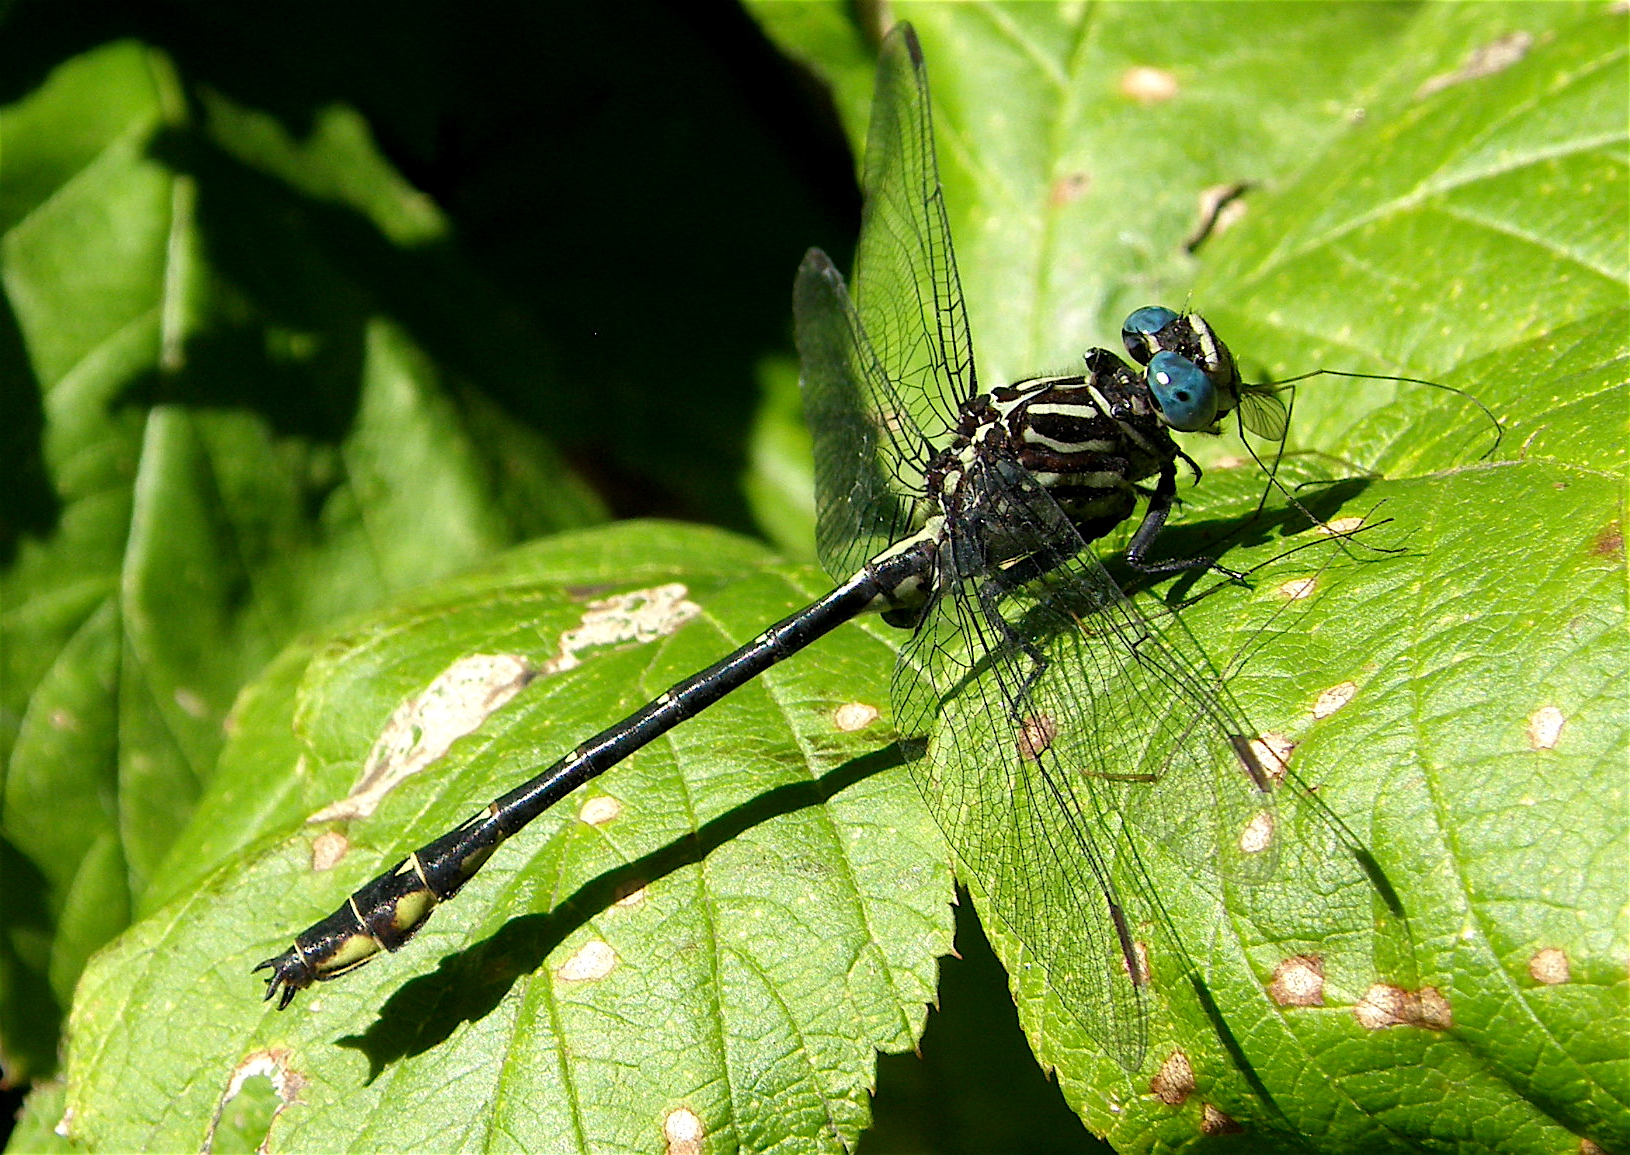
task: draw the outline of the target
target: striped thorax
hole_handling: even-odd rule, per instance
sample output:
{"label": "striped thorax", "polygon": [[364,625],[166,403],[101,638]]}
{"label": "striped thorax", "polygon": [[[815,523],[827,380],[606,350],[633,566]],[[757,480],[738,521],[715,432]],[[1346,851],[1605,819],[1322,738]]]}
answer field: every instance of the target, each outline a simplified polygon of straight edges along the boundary
{"label": "striped thorax", "polygon": [[1172,469],[1176,460],[1187,458],[1173,440],[1143,377],[1106,350],[1096,349],[1087,355],[1084,374],[1030,378],[976,397],[963,405],[954,441],[931,462],[927,476],[930,499],[941,506],[946,519],[955,519],[976,495],[967,491],[966,480],[994,461],[1014,461],[1050,494],[1088,542],[1096,539],[1133,514],[1139,494],[1138,483]]}

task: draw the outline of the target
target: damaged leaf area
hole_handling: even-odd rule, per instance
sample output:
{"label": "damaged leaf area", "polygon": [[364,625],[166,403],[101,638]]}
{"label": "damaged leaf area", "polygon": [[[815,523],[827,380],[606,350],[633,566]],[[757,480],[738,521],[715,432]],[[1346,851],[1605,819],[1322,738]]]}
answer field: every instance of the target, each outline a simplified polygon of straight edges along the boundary
{"label": "damaged leaf area", "polygon": [[305,1080],[299,1073],[289,1068],[287,1051],[268,1050],[249,1055],[234,1071],[220,1100],[201,1149],[205,1155],[225,1155],[232,1152],[259,1150],[267,1143],[272,1125],[279,1114],[298,1099]]}
{"label": "damaged leaf area", "polygon": [[403,702],[392,715],[365,761],[362,774],[344,800],[318,810],[310,819],[312,823],[368,817],[391,790],[407,777],[432,765],[446,754],[455,740],[477,730],[490,714],[503,707],[537,675],[521,656],[479,654],[457,659],[447,670],[437,674],[426,689]]}

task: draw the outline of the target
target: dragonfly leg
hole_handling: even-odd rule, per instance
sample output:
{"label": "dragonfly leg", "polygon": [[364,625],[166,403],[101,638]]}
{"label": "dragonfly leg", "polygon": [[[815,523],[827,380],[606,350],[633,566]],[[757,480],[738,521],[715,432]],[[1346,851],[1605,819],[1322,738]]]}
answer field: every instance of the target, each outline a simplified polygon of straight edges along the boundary
{"label": "dragonfly leg", "polygon": [[1167,522],[1176,499],[1176,464],[1168,464],[1160,473],[1157,484],[1149,495],[1146,511],[1126,550],[1125,559],[1129,567],[1143,574],[1163,574],[1198,568],[1212,569],[1235,581],[1244,581],[1243,575],[1220,565],[1215,559],[1200,557],[1152,562],[1144,559]]}
{"label": "dragonfly leg", "polygon": [[[1009,698],[1009,712],[1015,725],[1023,724],[1031,689],[1044,674],[1048,666],[1047,658],[1033,640],[1007,620],[1001,609],[1001,601],[1016,586],[1057,566],[1062,559],[1040,556],[1026,559],[1003,576],[1004,580],[978,583],[977,596],[981,613],[990,629],[1002,640],[991,649],[1010,648],[1023,653],[1030,661],[1030,668]],[[1016,572],[1020,581],[1013,581]]]}

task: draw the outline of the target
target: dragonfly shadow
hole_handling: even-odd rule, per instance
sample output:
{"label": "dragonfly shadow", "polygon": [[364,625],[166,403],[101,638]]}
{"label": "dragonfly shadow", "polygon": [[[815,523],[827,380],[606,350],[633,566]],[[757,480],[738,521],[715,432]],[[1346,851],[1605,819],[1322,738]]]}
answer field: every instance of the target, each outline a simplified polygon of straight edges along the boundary
{"label": "dragonfly shadow", "polygon": [[1189,984],[1201,1011],[1212,1027],[1219,1042],[1234,1064],[1235,1068],[1271,1115],[1289,1130],[1289,1121],[1262,1077],[1248,1057],[1240,1041],[1228,1023],[1211,989],[1196,972],[1191,971],[1187,976]]}
{"label": "dragonfly shadow", "polygon": [[[1305,532],[1316,524],[1327,522],[1372,485],[1371,478],[1355,477],[1334,481],[1297,495],[1297,503],[1251,512],[1239,518],[1210,520],[1164,527],[1159,536],[1160,555],[1153,559],[1205,557],[1222,562],[1229,551],[1260,546]],[[1106,567],[1121,589],[1129,595],[1169,582],[1164,599],[1174,606],[1184,604],[1195,584],[1209,572],[1202,566],[1178,574],[1174,581],[1169,574],[1147,574],[1132,570],[1119,555],[1103,558]]]}
{"label": "dragonfly shadow", "polygon": [[423,1053],[447,1040],[462,1022],[478,1023],[496,1008],[518,979],[538,971],[550,953],[583,925],[633,889],[697,863],[738,836],[766,821],[822,804],[853,785],[905,763],[900,745],[892,743],[878,751],[853,759],[820,778],[773,788],[709,821],[694,832],[590,880],[551,912],[514,917],[488,939],[445,957],[435,972],[410,980],[386,1001],[373,1025],[365,1033],[336,1039],[336,1045],[362,1051],[371,1064],[367,1082],[371,1084],[392,1062]]}
{"label": "dragonfly shadow", "polygon": [[[1213,519],[1184,526],[1164,528],[1160,536],[1163,557],[1222,557],[1228,549],[1244,548],[1290,537],[1327,520],[1370,485],[1368,478],[1351,478],[1330,483],[1296,505],[1259,511],[1234,519]],[[1115,588],[1129,597],[1168,584],[1160,599],[1176,610],[1233,583],[1221,582],[1191,598],[1192,588],[1209,571],[1201,566],[1177,575],[1144,573],[1130,568],[1121,554],[1098,556]],[[1072,591],[1080,596],[1070,601],[1056,600],[1073,592],[1066,589],[1050,588],[1047,605],[1030,608],[1011,624],[1017,636],[1044,639],[1056,632],[1065,618],[1088,620],[1106,608],[1105,591],[1098,589]],[[937,688],[940,705],[959,696],[989,674],[999,655],[992,649],[964,667],[953,681]]]}

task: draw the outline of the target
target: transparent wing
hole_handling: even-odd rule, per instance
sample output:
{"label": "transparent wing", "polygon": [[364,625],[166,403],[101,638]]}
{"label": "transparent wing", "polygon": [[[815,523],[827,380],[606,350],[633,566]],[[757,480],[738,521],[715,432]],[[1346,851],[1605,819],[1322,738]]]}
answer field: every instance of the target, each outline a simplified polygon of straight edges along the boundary
{"label": "transparent wing", "polygon": [[1252,432],[1271,441],[1283,441],[1286,435],[1288,416],[1284,405],[1273,387],[1245,384],[1240,389],[1240,406],[1243,424]]}
{"label": "transparent wing", "polygon": [[900,23],[884,39],[879,60],[862,177],[864,208],[852,282],[855,307],[887,379],[896,383],[911,418],[938,445],[955,425],[958,405],[977,393],[970,334],[936,162],[927,78],[920,47],[911,25]]}
{"label": "transparent wing", "polygon": [[[1157,844],[1226,877],[1256,881],[1274,872],[1276,816],[1271,784],[1241,759],[1242,744],[1222,700],[1208,691],[1208,678],[1155,631],[1104,572],[1052,499],[1023,471],[976,466],[969,477],[974,514],[953,524],[941,552],[942,582],[896,669],[894,695],[902,735],[930,735],[926,755],[915,764],[919,785],[969,876],[984,890],[998,916],[1046,967],[1052,988],[1083,1026],[1129,1069],[1139,1066],[1146,1045],[1147,1021],[1132,935],[1160,909],[1148,889],[1138,846]],[[989,569],[988,557],[1017,558]]]}
{"label": "transparent wing", "polygon": [[1087,811],[1095,800],[1077,795],[1056,757],[1043,745],[1047,716],[1023,691],[1029,664],[993,631],[974,597],[949,590],[933,603],[897,667],[894,695],[904,731],[928,732],[928,748],[912,766],[917,782],[958,858],[964,878],[983,890],[999,918],[1046,968],[1052,988],[1082,1025],[1129,1070],[1139,1066],[1147,1043],[1147,1016],[1130,926],[1119,902],[1108,855],[1114,844],[1096,825],[1114,816]]}
{"label": "transparent wing", "polygon": [[836,580],[846,579],[870,559],[910,532],[923,472],[931,452],[878,360],[845,289],[843,279],[823,252],[813,248],[805,257],[795,282],[794,313],[806,418],[813,435],[817,516],[816,538],[818,558]]}
{"label": "transparent wing", "polygon": [[862,179],[865,204],[851,291],[823,253],[811,249],[800,269],[795,288],[794,309],[806,413],[815,441],[818,557],[834,578],[844,578],[911,530],[932,444],[942,444],[954,425],[959,404],[976,392],[970,336],[936,166],[928,91],[920,47],[909,24],[899,24],[886,38],[880,55]]}

